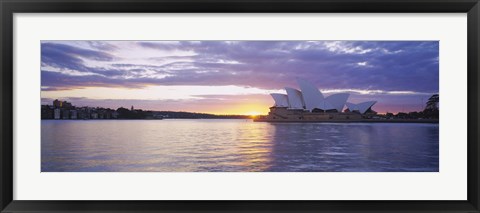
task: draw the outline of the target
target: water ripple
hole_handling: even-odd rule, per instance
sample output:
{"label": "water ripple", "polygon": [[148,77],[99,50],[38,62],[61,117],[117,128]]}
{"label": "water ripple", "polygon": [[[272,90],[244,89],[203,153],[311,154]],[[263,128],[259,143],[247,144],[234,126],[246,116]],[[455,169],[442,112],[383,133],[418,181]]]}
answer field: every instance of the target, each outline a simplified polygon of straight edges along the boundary
{"label": "water ripple", "polygon": [[404,172],[438,172],[438,145],[439,129],[437,124],[341,123],[343,124],[328,123],[259,123],[242,120],[93,120],[87,121],[45,120],[42,124],[42,172],[248,172]]}

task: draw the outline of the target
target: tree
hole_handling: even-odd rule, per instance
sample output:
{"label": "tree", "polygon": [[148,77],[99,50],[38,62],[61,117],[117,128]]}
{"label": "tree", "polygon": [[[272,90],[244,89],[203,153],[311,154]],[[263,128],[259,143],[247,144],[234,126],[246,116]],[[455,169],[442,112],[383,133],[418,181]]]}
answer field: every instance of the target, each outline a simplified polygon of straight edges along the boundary
{"label": "tree", "polygon": [[426,110],[438,110],[439,100],[439,95],[437,94],[435,94],[431,96],[426,103],[425,111]]}
{"label": "tree", "polygon": [[431,96],[426,103],[426,106],[423,112],[425,117],[425,118],[434,119],[438,119],[439,117],[439,95],[437,94],[435,94]]}

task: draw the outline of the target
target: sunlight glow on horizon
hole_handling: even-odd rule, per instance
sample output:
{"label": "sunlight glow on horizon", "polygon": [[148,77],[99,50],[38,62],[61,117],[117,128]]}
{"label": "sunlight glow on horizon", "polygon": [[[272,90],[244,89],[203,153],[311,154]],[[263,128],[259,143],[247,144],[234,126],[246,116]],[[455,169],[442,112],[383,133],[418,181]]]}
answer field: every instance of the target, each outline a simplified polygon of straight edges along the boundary
{"label": "sunlight glow on horizon", "polygon": [[[251,116],[266,115],[269,111],[269,107],[273,106],[274,102],[269,93],[273,92],[282,93],[286,93],[281,90],[265,90],[261,89],[236,86],[148,86],[144,88],[123,88],[91,87],[80,89],[53,91],[41,91],[42,98],[51,99],[68,100],[76,106],[106,107],[111,108],[126,107],[128,108],[133,105],[137,108],[145,110],[164,111],[180,111],[204,113],[222,115],[247,115]],[[346,92],[357,93],[363,95],[423,95],[414,93],[395,91],[379,91],[357,90],[349,89],[344,91],[336,90],[321,90],[326,94],[342,92]],[[414,111],[420,110],[422,106],[402,106],[396,109],[380,104],[374,106],[374,110],[381,114],[388,112],[394,112],[407,110]],[[354,98],[350,101],[357,102],[361,101]],[[86,103],[82,100],[87,98],[90,102]],[[48,102],[44,104],[52,104]]]}
{"label": "sunlight glow on horizon", "polygon": [[253,95],[257,94],[268,95],[271,93],[280,92],[277,90],[266,90],[250,87],[244,87],[231,85],[229,86],[148,86],[144,88],[126,88],[104,87],[89,87],[76,89],[53,91],[42,91],[42,97],[55,99],[59,97],[69,97],[78,98],[87,97],[91,99],[131,99],[154,100],[171,100],[194,99],[200,99],[204,96],[240,95]]}

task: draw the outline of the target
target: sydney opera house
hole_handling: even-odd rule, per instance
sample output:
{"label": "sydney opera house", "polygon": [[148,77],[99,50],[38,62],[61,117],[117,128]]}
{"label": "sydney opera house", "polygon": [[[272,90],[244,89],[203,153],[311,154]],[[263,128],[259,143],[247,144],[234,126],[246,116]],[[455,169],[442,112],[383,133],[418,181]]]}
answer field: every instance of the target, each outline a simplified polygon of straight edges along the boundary
{"label": "sydney opera house", "polygon": [[301,79],[297,79],[300,90],[292,88],[286,87],[286,94],[274,93],[271,94],[275,102],[274,106],[270,107],[270,111],[268,115],[257,118],[256,121],[295,121],[293,122],[309,121],[314,122],[319,121],[355,121],[368,118],[377,113],[370,108],[377,102],[375,101],[370,101],[354,104],[347,101],[350,95],[347,93],[341,93],[335,94],[325,97],[319,89],[309,82]]}

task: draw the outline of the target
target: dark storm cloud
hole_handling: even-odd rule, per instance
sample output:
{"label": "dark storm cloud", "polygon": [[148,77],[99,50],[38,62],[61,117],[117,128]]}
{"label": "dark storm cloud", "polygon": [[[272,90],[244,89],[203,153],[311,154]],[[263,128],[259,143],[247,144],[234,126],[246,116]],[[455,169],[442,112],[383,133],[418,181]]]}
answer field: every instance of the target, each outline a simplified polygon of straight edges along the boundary
{"label": "dark storm cloud", "polygon": [[[157,50],[171,53],[185,51],[193,52],[193,55],[182,56],[174,55],[163,56],[151,55],[141,55],[145,60],[141,63],[133,63],[127,60],[121,61],[114,60],[114,55],[121,46],[103,42],[93,44],[99,51],[83,49],[63,44],[47,43],[42,44],[42,66],[65,68],[88,74],[80,77],[67,72],[55,73],[42,71],[42,85],[50,89],[63,89],[94,86],[113,87],[127,87],[138,88],[150,85],[233,85],[271,89],[280,89],[286,86],[297,87],[294,79],[298,77],[307,79],[323,89],[358,89],[400,91],[410,91],[431,93],[438,92],[438,62],[439,50],[437,41],[383,41],[379,42],[367,41],[343,41],[339,42],[325,41],[310,42],[302,41],[242,41],[162,42],[147,41],[134,43],[137,48],[148,50]],[[83,59],[97,60],[109,65],[104,67],[86,65]]]}

